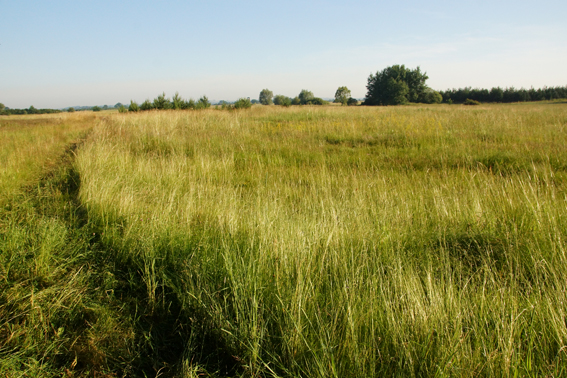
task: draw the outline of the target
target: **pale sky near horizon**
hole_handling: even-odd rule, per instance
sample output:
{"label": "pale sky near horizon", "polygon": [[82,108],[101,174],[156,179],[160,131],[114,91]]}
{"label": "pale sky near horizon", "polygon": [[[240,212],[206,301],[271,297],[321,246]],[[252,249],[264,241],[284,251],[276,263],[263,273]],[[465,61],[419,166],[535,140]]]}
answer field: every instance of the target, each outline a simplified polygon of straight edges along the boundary
{"label": "pale sky near horizon", "polygon": [[212,100],[235,100],[240,97],[258,98],[260,90],[267,88],[278,94],[294,97],[303,89],[311,90],[317,97],[332,98],[338,86],[347,86],[357,98],[365,97],[368,75],[394,64],[403,64],[411,68],[419,67],[429,75],[428,86],[438,90],[469,86],[489,89],[494,86],[523,88],[567,85],[567,1],[437,1],[423,2],[412,0],[391,2],[379,1],[194,1],[17,1],[0,1],[0,102],[11,108],[61,108],[71,106],[140,102],[164,92],[170,98],[177,90],[182,97],[196,99],[205,94]]}

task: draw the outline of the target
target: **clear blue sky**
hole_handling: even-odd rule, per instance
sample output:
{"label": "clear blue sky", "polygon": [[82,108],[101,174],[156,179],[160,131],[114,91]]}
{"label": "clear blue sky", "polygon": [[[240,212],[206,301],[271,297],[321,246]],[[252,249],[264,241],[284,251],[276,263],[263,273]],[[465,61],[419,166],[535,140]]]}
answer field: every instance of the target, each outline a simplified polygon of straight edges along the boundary
{"label": "clear blue sky", "polygon": [[364,98],[368,75],[393,64],[404,64],[412,68],[419,66],[430,75],[429,86],[436,89],[470,86],[489,88],[495,86],[535,87],[567,85],[567,1],[392,1],[112,1],[0,1],[0,102],[12,108],[43,107],[58,108],[77,105],[99,105],[152,99],[164,90],[168,98],[177,91],[185,98],[198,98],[203,94],[214,100],[234,100],[240,97],[256,98],[264,87],[276,93],[295,97],[302,89],[312,90],[317,97],[333,97],[337,86],[347,86],[355,97]]}

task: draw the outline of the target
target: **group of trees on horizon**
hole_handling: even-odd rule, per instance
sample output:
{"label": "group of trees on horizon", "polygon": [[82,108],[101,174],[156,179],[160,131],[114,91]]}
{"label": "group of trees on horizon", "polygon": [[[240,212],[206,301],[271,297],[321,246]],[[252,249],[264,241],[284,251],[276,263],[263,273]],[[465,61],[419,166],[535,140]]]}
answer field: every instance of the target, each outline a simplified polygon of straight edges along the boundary
{"label": "group of trees on horizon", "polygon": [[209,108],[211,104],[207,97],[203,95],[198,101],[192,100],[194,99],[185,100],[176,92],[172,99],[166,98],[164,93],[161,94],[152,101],[147,99],[140,105],[132,99],[127,111],[134,112],[151,110],[155,109],[160,110],[174,109],[176,110],[189,109],[204,109]]}
{"label": "group of trees on horizon", "polygon": [[[428,78],[426,73],[421,71],[419,66],[415,69],[406,68],[405,65],[394,65],[370,75],[367,81],[367,93],[362,105],[374,106],[387,105],[401,105],[411,103],[424,103],[428,104],[445,103],[449,104],[488,103],[506,103],[551,100],[567,98],[567,86],[563,86],[523,89],[494,87],[490,90],[468,87],[443,91],[436,91],[425,85]],[[264,88],[259,95],[259,100],[250,100],[250,98],[241,98],[234,102],[219,101],[220,109],[241,109],[250,108],[255,102],[264,105],[278,105],[286,107],[293,105],[325,105],[329,102],[315,96],[311,91],[304,89],[294,98],[279,94],[274,96],[273,91]],[[165,97],[164,92],[152,101],[148,99],[140,104],[132,100],[128,108],[119,102],[113,106],[121,112],[134,112],[151,110],[184,109],[208,109],[212,104],[205,95],[196,101],[192,99],[186,100],[177,93],[170,99]],[[10,109],[0,102],[0,115],[42,114],[59,113],[61,109],[36,109],[33,105],[26,109]],[[359,101],[351,97],[351,92],[345,85],[336,89],[334,102],[346,105],[358,105]],[[98,111],[112,109],[107,105],[101,106],[84,106],[66,108],[68,112],[87,110]]]}
{"label": "group of trees on horizon", "polygon": [[444,103],[465,103],[467,99],[477,101],[483,103],[503,103],[522,102],[539,101],[559,99],[563,99],[567,98],[567,86],[563,87],[546,87],[537,89],[531,88],[527,90],[523,88],[517,89],[513,87],[506,88],[494,87],[490,90],[467,87],[458,89],[452,89],[444,91],[440,91]]}
{"label": "group of trees on horizon", "polygon": [[33,105],[26,109],[14,109],[6,107],[4,104],[0,103],[0,115],[14,115],[37,114],[44,114],[59,113],[62,111],[57,109],[36,109]]}
{"label": "group of trees on horizon", "polygon": [[442,97],[439,92],[434,91],[425,84],[428,77],[425,72],[421,73],[420,66],[413,70],[401,65],[394,65],[369,76],[367,84],[367,93],[363,105],[401,105],[409,103],[427,103],[429,104],[442,102]]}
{"label": "group of trees on horizon", "polygon": [[[273,92],[268,89],[263,89],[259,95],[259,103],[263,105],[279,105],[287,107],[293,105],[325,105],[330,102],[314,96],[313,92],[303,89],[294,99],[284,95],[278,95],[274,96]],[[346,86],[338,88],[335,94],[335,103],[340,103],[344,105],[354,105],[358,104],[358,100],[352,98],[350,90]]]}

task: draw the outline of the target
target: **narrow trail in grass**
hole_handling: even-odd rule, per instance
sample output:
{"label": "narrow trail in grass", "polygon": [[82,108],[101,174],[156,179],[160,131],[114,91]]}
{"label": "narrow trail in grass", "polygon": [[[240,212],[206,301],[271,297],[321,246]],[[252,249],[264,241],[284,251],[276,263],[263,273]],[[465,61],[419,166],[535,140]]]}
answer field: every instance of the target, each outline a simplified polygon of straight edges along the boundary
{"label": "narrow trail in grass", "polygon": [[207,321],[197,313],[188,313],[169,287],[159,287],[161,300],[157,305],[148,299],[140,268],[134,259],[124,258],[112,247],[104,244],[100,227],[89,219],[89,213],[80,201],[81,177],[74,165],[76,153],[88,139],[88,132],[67,145],[55,164],[41,175],[36,184],[28,186],[1,210],[3,222],[0,232],[0,376],[82,376],[115,377],[178,376],[188,340],[197,341],[203,348],[191,358],[209,370],[233,375],[238,365],[229,352],[207,327]]}

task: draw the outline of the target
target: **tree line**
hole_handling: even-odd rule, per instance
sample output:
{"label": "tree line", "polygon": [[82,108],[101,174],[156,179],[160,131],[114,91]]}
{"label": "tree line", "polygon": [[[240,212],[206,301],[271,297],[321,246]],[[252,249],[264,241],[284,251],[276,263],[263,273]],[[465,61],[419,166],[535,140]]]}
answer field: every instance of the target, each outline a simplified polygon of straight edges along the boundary
{"label": "tree line", "polygon": [[14,109],[6,107],[4,104],[0,103],[0,115],[14,115],[37,114],[43,114],[60,113],[62,110],[54,109],[38,109],[32,106],[26,109]]}
{"label": "tree line", "polygon": [[367,83],[367,93],[363,105],[397,105],[411,103],[439,103],[443,102],[449,104],[504,103],[550,100],[567,98],[567,87],[546,87],[538,89],[517,89],[513,87],[503,89],[497,86],[491,89],[475,89],[468,87],[437,92],[426,85],[427,74],[418,67],[412,70],[402,65],[394,65],[369,76]]}
{"label": "tree line", "polygon": [[562,99],[567,98],[567,86],[563,87],[546,87],[537,89],[531,88],[527,90],[523,88],[517,89],[513,87],[503,89],[499,87],[494,87],[490,90],[467,87],[458,89],[452,89],[439,92],[443,98],[443,102],[448,103],[464,103],[468,100],[472,100],[485,103],[502,103],[523,102]]}
{"label": "tree line", "polygon": [[[505,103],[550,100],[567,98],[567,86],[547,87],[536,89],[532,88],[528,89],[511,87],[507,88],[494,87],[490,90],[467,87],[458,89],[449,89],[445,91],[436,91],[427,86],[426,82],[429,77],[418,67],[414,69],[407,68],[403,65],[394,65],[370,75],[367,80],[367,93],[362,105],[399,105],[411,103],[424,103],[428,104],[445,103],[451,104],[494,103]],[[219,103],[221,109],[243,109],[250,108],[255,102],[264,105],[278,105],[286,107],[294,105],[325,105],[329,102],[315,96],[311,91],[304,89],[296,96],[292,98],[284,95],[274,95],[270,89],[263,89],[259,95],[259,100],[250,100],[250,98],[239,98],[236,102],[230,103],[223,101]],[[206,109],[211,107],[211,103],[205,95],[196,101],[192,99],[186,100],[177,93],[169,100],[163,92],[150,102],[149,98],[140,104],[132,100],[128,108],[119,102],[113,107],[122,112],[133,112],[153,110],[183,109]],[[62,111],[57,109],[37,109],[31,105],[28,109],[11,109],[0,103],[0,115],[21,114],[35,114],[58,113]],[[351,97],[351,92],[345,85],[336,89],[334,102],[344,105],[358,105],[359,101]],[[72,112],[76,110],[87,110],[99,111],[111,108],[106,105],[102,106],[69,108],[66,110]]]}

